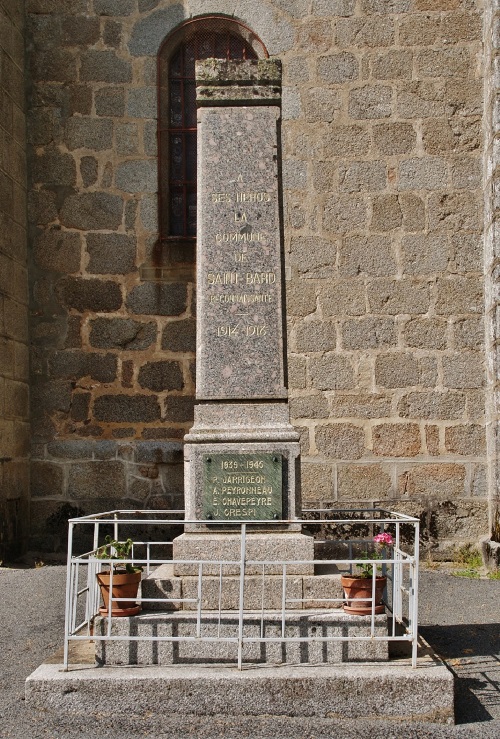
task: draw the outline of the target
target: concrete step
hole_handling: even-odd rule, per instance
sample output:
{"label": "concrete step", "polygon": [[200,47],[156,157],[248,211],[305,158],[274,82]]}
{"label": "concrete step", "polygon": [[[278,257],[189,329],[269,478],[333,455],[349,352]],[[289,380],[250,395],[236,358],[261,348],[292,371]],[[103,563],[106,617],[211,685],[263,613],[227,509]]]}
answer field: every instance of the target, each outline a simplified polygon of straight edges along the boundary
{"label": "concrete step", "polygon": [[[198,577],[185,575],[181,577],[174,576],[174,566],[170,564],[163,564],[150,573],[142,582],[142,598],[158,599],[158,602],[144,602],[143,610],[154,611],[177,610],[196,610],[198,605],[194,602],[181,603],[180,599],[198,599]],[[299,609],[304,608],[341,608],[343,595],[339,574],[319,574],[317,575],[288,575],[286,581],[287,608]],[[245,575],[244,602],[247,610],[259,610],[264,602],[266,609],[276,610],[282,608],[283,580],[281,576],[266,573],[265,577],[254,575]],[[210,575],[203,576],[202,603],[202,610],[237,610],[239,605],[240,580],[239,576],[229,576],[223,572],[222,588],[218,576]],[[160,599],[172,598],[172,603],[166,603]],[[303,605],[300,601],[304,598],[308,599]]]}
{"label": "concrete step", "polygon": [[394,734],[400,721],[420,721],[453,724],[453,676],[431,651],[423,649],[420,653],[417,669],[412,669],[408,660],[373,664],[313,665],[291,665],[256,667],[239,671],[234,667],[215,665],[200,667],[183,665],[142,667],[94,667],[90,664],[73,664],[68,672],[63,672],[61,661],[41,665],[26,681],[26,700],[29,706],[51,716],[115,717],[117,711],[121,714],[146,715],[150,712],[166,719],[175,715],[221,717],[254,716],[275,716],[358,719],[375,719],[392,723],[392,728],[384,723],[386,733]]}
{"label": "concrete step", "polygon": [[[100,665],[149,665],[235,663],[237,659],[238,617],[234,612],[223,612],[220,617],[209,612],[203,612],[199,639],[196,632],[197,615],[186,612],[144,613],[132,617],[112,619],[111,635],[119,640],[96,640],[96,659]],[[286,642],[280,640],[282,632],[281,614],[245,613],[243,636],[248,639],[263,637],[278,639],[271,642],[248,642],[243,644],[243,662],[255,664],[307,663],[322,664],[335,664],[360,661],[388,661],[388,643],[371,639],[371,616],[351,616],[343,612],[307,611],[287,612],[285,638],[352,637],[366,637],[365,641],[332,641]],[[374,637],[387,636],[387,616],[379,615],[374,618]],[[95,636],[106,636],[108,626],[108,618],[100,617],[95,620],[94,632]],[[152,641],[127,640],[131,637],[153,637]],[[168,637],[184,637],[186,641],[161,641]]]}

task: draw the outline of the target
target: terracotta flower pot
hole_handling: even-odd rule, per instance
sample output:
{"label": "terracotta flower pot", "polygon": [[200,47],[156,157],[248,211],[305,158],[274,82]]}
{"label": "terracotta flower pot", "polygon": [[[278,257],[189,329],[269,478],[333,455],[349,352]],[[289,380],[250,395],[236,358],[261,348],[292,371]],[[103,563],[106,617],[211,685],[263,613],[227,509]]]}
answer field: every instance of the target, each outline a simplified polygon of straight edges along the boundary
{"label": "terracotta flower pot", "polygon": [[[346,602],[343,606],[345,612],[356,615],[367,615],[372,613],[372,578],[367,578],[342,575],[341,582],[345,594]],[[374,614],[381,614],[385,612],[385,605],[381,602],[386,583],[387,578],[381,576],[375,578],[375,601]]]}
{"label": "terracotta flower pot", "polygon": [[[127,598],[130,600],[114,602],[111,613],[112,617],[122,617],[135,615],[140,612],[141,606],[137,605],[136,601],[140,580],[141,582],[141,571],[130,573],[126,572],[114,573],[112,587],[113,587],[112,598]],[[109,611],[110,572],[103,572],[96,575],[99,585],[104,606],[99,609],[101,615],[107,616]]]}

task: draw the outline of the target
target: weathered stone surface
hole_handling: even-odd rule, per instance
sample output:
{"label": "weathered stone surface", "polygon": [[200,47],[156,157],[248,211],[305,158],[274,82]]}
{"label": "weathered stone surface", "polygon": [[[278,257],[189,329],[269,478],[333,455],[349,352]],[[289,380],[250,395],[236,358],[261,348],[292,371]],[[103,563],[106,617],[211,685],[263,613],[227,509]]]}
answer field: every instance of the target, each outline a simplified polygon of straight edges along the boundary
{"label": "weathered stone surface", "polygon": [[[355,195],[345,196],[336,196],[326,199],[323,218],[325,229],[334,234],[342,234],[353,230],[365,226],[367,219],[367,206],[364,198]],[[332,258],[337,249],[334,249],[332,255],[332,244],[328,244],[328,252],[321,251],[321,244],[319,247],[319,258],[323,253],[323,259],[322,264],[328,264],[325,258]],[[306,240],[313,241],[308,237],[301,237],[302,243],[306,244]],[[298,258],[296,261],[300,270],[300,261]]]}
{"label": "weathered stone surface", "polygon": [[136,242],[134,238],[125,234],[111,233],[89,233],[86,238],[89,260],[87,271],[91,273],[102,274],[126,274],[136,269]]}
{"label": "weathered stone surface", "polygon": [[328,317],[341,315],[358,316],[363,315],[366,311],[366,303],[364,282],[358,280],[351,279],[338,281],[322,286],[319,301],[323,315]]}
{"label": "weathered stone surface", "polygon": [[55,352],[50,362],[50,369],[54,378],[67,379],[76,379],[88,376],[101,382],[111,382],[116,378],[117,365],[117,361],[116,357],[110,354],[87,353],[82,351],[67,351]]}
{"label": "weathered stone surface", "polygon": [[390,388],[406,387],[421,384],[421,374],[418,359],[412,354],[409,353],[405,354],[379,354],[375,360],[375,384]]}
{"label": "weathered stone surface", "polygon": [[98,177],[98,163],[96,158],[92,156],[86,156],[81,158],[80,165],[80,171],[84,187],[88,187],[96,182]]}
{"label": "weathered stone surface", "polygon": [[437,298],[435,310],[438,315],[452,315],[472,313],[481,313],[483,304],[483,288],[481,279],[474,276],[470,277],[454,276],[452,277],[439,279],[437,285]]}
{"label": "weathered stone surface", "polygon": [[320,358],[311,359],[310,364],[310,373],[312,386],[320,390],[349,389],[354,388],[354,373],[353,368],[349,360],[345,357],[329,353]]}
{"label": "weathered stone surface", "polygon": [[80,235],[76,233],[59,230],[47,230],[41,233],[36,240],[33,252],[34,259],[37,265],[43,268],[63,273],[79,272],[81,257],[81,239]]}
{"label": "weathered stone surface", "polygon": [[157,333],[156,324],[153,322],[144,323],[130,319],[116,318],[96,318],[89,323],[90,327],[89,342],[93,347],[100,348],[131,350],[143,350],[149,347],[155,342]]}
{"label": "weathered stone surface", "polygon": [[398,412],[402,417],[413,418],[436,419],[458,419],[462,418],[465,410],[465,398],[462,393],[439,392],[410,392],[402,398],[398,405]]}
{"label": "weathered stone surface", "polygon": [[332,496],[333,486],[333,471],[332,466],[323,464],[313,463],[309,463],[302,460],[301,465],[301,478],[302,498],[303,502],[307,501],[330,500]]}
{"label": "weathered stone surface", "polygon": [[339,185],[342,192],[352,193],[363,191],[375,191],[385,189],[387,181],[387,172],[385,162],[381,161],[366,162],[362,161],[360,162],[353,162],[347,166],[341,166],[339,169]]}
{"label": "weathered stone surface", "polygon": [[452,500],[464,495],[465,473],[465,466],[458,464],[442,463],[440,464],[423,464],[409,468],[401,474],[398,480],[399,493],[416,497],[420,496],[428,498],[443,498]]}
{"label": "weathered stone surface", "polygon": [[390,497],[391,489],[391,477],[379,464],[365,464],[361,465],[351,464],[347,465],[339,463],[337,471],[337,497],[339,501],[348,502],[384,500]]}
{"label": "weathered stone surface", "polygon": [[373,452],[378,456],[401,457],[408,457],[415,456],[421,452],[421,440],[420,429],[417,424],[391,424],[387,423],[374,427],[372,432],[373,442]]}
{"label": "weathered stone surface", "polygon": [[441,319],[419,318],[409,320],[405,325],[403,332],[404,340],[409,347],[428,349],[445,349],[447,344],[446,334],[447,330],[447,322]]}
{"label": "weathered stone surface", "polygon": [[47,147],[43,152],[33,157],[32,162],[32,177],[34,182],[42,182],[46,184],[74,186],[76,183],[76,166],[73,157],[69,154],[61,152],[54,147]]}
{"label": "weathered stone surface", "polygon": [[108,149],[112,146],[113,127],[111,119],[98,119],[90,117],[72,117],[67,121],[65,132],[65,140],[70,151],[75,149],[84,148],[92,149],[98,151]]}
{"label": "weathered stone surface", "polygon": [[103,395],[96,398],[94,405],[94,415],[97,421],[107,422],[144,423],[160,420],[160,408],[156,397],[149,395],[125,395]]}
{"label": "weathered stone surface", "polygon": [[343,125],[339,124],[330,126],[324,137],[324,145],[329,157],[359,156],[367,154],[370,147],[370,138],[369,131],[361,125]]}
{"label": "weathered stone surface", "polygon": [[478,456],[484,454],[486,450],[486,442],[485,427],[472,424],[467,425],[451,426],[445,429],[445,443],[446,451],[453,454],[470,455]]}
{"label": "weathered stone surface", "polygon": [[296,347],[298,352],[308,352],[331,351],[336,348],[337,336],[336,326],[333,322],[311,321],[304,321],[298,327],[296,333]]}
{"label": "weathered stone surface", "polygon": [[196,348],[196,325],[194,319],[184,319],[184,320],[169,322],[164,328],[162,336],[162,349],[167,351],[178,352],[194,352]]}
{"label": "weathered stone surface", "polygon": [[67,197],[60,211],[61,222],[66,226],[83,230],[116,229],[121,225],[123,214],[123,201],[120,197],[104,192],[91,192],[71,195]]}
{"label": "weathered stone surface", "polygon": [[328,403],[326,399],[323,395],[310,395],[290,399],[290,413],[292,418],[328,418]]}
{"label": "weathered stone surface", "polygon": [[355,55],[350,52],[344,52],[334,55],[319,57],[317,67],[318,78],[330,84],[341,84],[345,82],[357,79],[359,75],[359,64]]}
{"label": "weathered stone surface", "polygon": [[370,316],[366,318],[357,320],[353,319],[346,320],[342,327],[342,339],[344,348],[349,349],[367,349],[395,345],[396,341],[395,327],[392,319],[386,318],[379,318]]}
{"label": "weathered stone surface", "polygon": [[125,465],[120,461],[114,461],[91,461],[72,464],[69,468],[68,493],[75,500],[83,499],[92,500],[103,497],[119,500],[125,496],[126,489]]}
{"label": "weathered stone surface", "polygon": [[169,315],[174,316],[182,314],[186,309],[187,291],[186,287],[183,283],[165,284],[160,284],[144,283],[133,288],[129,294],[126,301],[126,306],[132,313],[148,315]]}
{"label": "weathered stone surface", "polygon": [[479,350],[483,349],[485,339],[484,326],[482,318],[476,317],[460,320],[454,323],[453,330],[456,348]]}
{"label": "weathered stone surface", "polygon": [[103,281],[95,279],[85,279],[68,277],[60,280],[57,284],[56,289],[59,296],[64,305],[82,312],[88,310],[104,312],[114,311],[120,308],[122,301],[122,297],[119,284],[109,281]]}
{"label": "weathered stone surface", "polygon": [[183,423],[192,421],[194,416],[194,397],[184,396],[177,396],[171,395],[167,397],[165,411],[165,420],[172,422],[178,422]]}
{"label": "weathered stone surface", "polygon": [[391,117],[391,103],[392,91],[390,87],[381,85],[375,86],[366,85],[362,87],[353,89],[349,95],[349,106],[348,108],[350,117],[354,119],[378,119]]}
{"label": "weathered stone surface", "polygon": [[430,305],[430,294],[428,284],[407,279],[398,280],[382,279],[377,279],[370,282],[367,290],[369,306],[374,313],[394,315],[403,314],[423,314],[428,312]]}
{"label": "weathered stone surface", "polygon": [[454,356],[443,357],[443,384],[448,387],[453,388],[478,388],[483,386],[485,382],[485,369],[480,355],[468,352],[462,352]]}
{"label": "weathered stone surface", "polygon": [[125,110],[125,88],[123,87],[110,88],[109,86],[96,91],[95,96],[95,106],[97,115],[102,116],[123,117]]}
{"label": "weathered stone surface", "polygon": [[319,452],[327,457],[335,459],[358,459],[363,456],[365,449],[365,437],[363,429],[352,424],[338,423],[318,426],[315,432],[315,441]]}
{"label": "weathered stone surface", "polygon": [[336,119],[338,110],[341,108],[341,98],[339,92],[326,88],[317,87],[310,89],[302,94],[302,104],[307,123],[316,123],[323,122],[330,123]]}
{"label": "weathered stone surface", "polygon": [[84,81],[116,83],[122,83],[131,82],[132,74],[131,63],[118,57],[114,51],[107,51],[87,50],[82,54],[81,59],[80,79]]}
{"label": "weathered stone surface", "polygon": [[35,461],[31,463],[31,495],[35,497],[48,497],[61,496],[63,493],[63,481],[64,471],[62,466],[57,464],[45,461]]}
{"label": "weathered stone surface", "polygon": [[336,392],[334,396],[330,399],[330,408],[331,416],[336,419],[345,418],[377,418],[389,416],[391,413],[391,398],[381,394],[371,393],[342,393]]}
{"label": "weathered stone surface", "polygon": [[174,361],[160,361],[156,362],[149,362],[140,368],[138,379],[139,385],[143,388],[152,390],[159,392],[166,390],[181,390],[183,386],[182,372],[178,362]]}
{"label": "weathered stone surface", "polygon": [[135,193],[148,192],[156,192],[158,185],[157,163],[153,160],[130,160],[118,165],[115,176],[116,186],[125,192]]}
{"label": "weathered stone surface", "polygon": [[342,276],[353,277],[363,273],[374,276],[384,276],[396,273],[396,264],[390,241],[384,236],[349,236],[344,238],[339,250],[339,271]]}

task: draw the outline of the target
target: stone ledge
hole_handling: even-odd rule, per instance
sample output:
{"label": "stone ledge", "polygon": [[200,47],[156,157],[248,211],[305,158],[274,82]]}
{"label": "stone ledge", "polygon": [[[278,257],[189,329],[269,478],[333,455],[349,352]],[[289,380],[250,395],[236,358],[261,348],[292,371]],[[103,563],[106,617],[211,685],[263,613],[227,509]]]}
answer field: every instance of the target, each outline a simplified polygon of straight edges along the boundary
{"label": "stone ledge", "polygon": [[358,719],[381,719],[387,721],[417,720],[449,725],[454,722],[452,673],[431,653],[420,657],[417,669],[412,669],[407,660],[388,664],[289,666],[269,666],[240,671],[233,667],[210,666],[130,667],[95,668],[80,664],[72,666],[68,672],[62,672],[62,664],[43,664],[29,676],[26,682],[26,702],[33,708],[55,715],[94,715],[113,717],[117,714],[153,712],[156,716],[189,715],[212,716],[286,716]]}
{"label": "stone ledge", "polygon": [[[351,616],[337,610],[334,614],[322,611],[289,611],[286,616],[285,637],[290,639],[307,638],[307,642],[288,642],[281,640],[282,620],[281,611],[244,613],[243,635],[245,640],[242,653],[243,663],[256,665],[269,664],[337,664],[345,662],[387,662],[389,658],[388,641],[371,639],[371,616]],[[237,612],[202,613],[200,639],[197,633],[197,614],[190,612],[147,613],[112,620],[111,633],[117,640],[96,640],[96,660],[101,665],[114,665],[233,664],[237,664],[239,620]],[[387,637],[387,616],[378,614],[374,621],[374,637]],[[95,637],[107,635],[108,619],[101,617],[95,619],[94,631]],[[347,637],[365,637],[358,641],[314,641],[315,637]],[[168,641],[169,637],[183,637],[184,641]],[[258,642],[262,632],[264,638],[277,641]],[[143,637],[141,641],[126,637]]]}
{"label": "stone ledge", "polygon": [[[328,598],[343,598],[343,592],[340,580],[341,576],[336,574],[304,576],[296,575],[288,575],[286,593],[288,599],[310,598],[306,604],[294,603],[293,609],[310,608],[341,609],[342,601],[328,602]],[[194,576],[175,577],[173,564],[165,564],[159,566],[142,581],[142,598],[169,598],[176,599],[197,597],[198,577]],[[283,581],[281,575],[270,575],[266,573],[264,585],[264,601],[267,609],[281,609]],[[238,575],[228,576],[224,575],[220,606],[224,610],[238,610],[240,579]],[[258,610],[262,603],[262,575],[245,575],[245,586],[244,597],[245,609]],[[219,577],[210,575],[203,578],[202,610],[219,610]],[[196,603],[166,603],[161,601],[156,602],[144,602],[142,611],[196,610]]]}

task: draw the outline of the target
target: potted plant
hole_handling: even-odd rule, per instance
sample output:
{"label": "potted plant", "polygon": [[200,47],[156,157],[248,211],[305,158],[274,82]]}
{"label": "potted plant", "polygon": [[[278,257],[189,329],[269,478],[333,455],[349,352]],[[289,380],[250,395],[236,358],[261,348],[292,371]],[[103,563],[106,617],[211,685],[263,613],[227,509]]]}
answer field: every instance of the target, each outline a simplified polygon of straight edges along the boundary
{"label": "potted plant", "polygon": [[[105,544],[97,549],[96,556],[99,559],[113,560],[110,566],[110,570],[106,572],[101,572],[96,575],[104,605],[98,611],[105,616],[109,615],[110,588],[112,587],[112,594],[113,602],[111,612],[111,616],[125,617],[135,615],[140,612],[141,608],[136,602],[139,585],[141,579],[142,567],[135,566],[130,562],[122,561],[129,559],[134,542],[129,538],[125,541],[119,541],[108,535],[105,538]],[[114,601],[118,598],[127,600]]]}
{"label": "potted plant", "polygon": [[[375,575],[375,596],[372,604],[373,586],[373,566],[372,561],[365,564],[357,564],[356,567],[360,570],[360,574],[350,575],[342,575],[341,582],[346,599],[343,608],[345,612],[356,615],[366,615],[372,613],[372,607],[375,614],[385,613],[385,607],[381,600],[386,586],[387,577]],[[377,535],[373,538],[375,549],[372,553],[366,554],[364,558],[372,560],[385,558],[385,548],[393,545],[393,539],[390,534],[385,532]]]}

